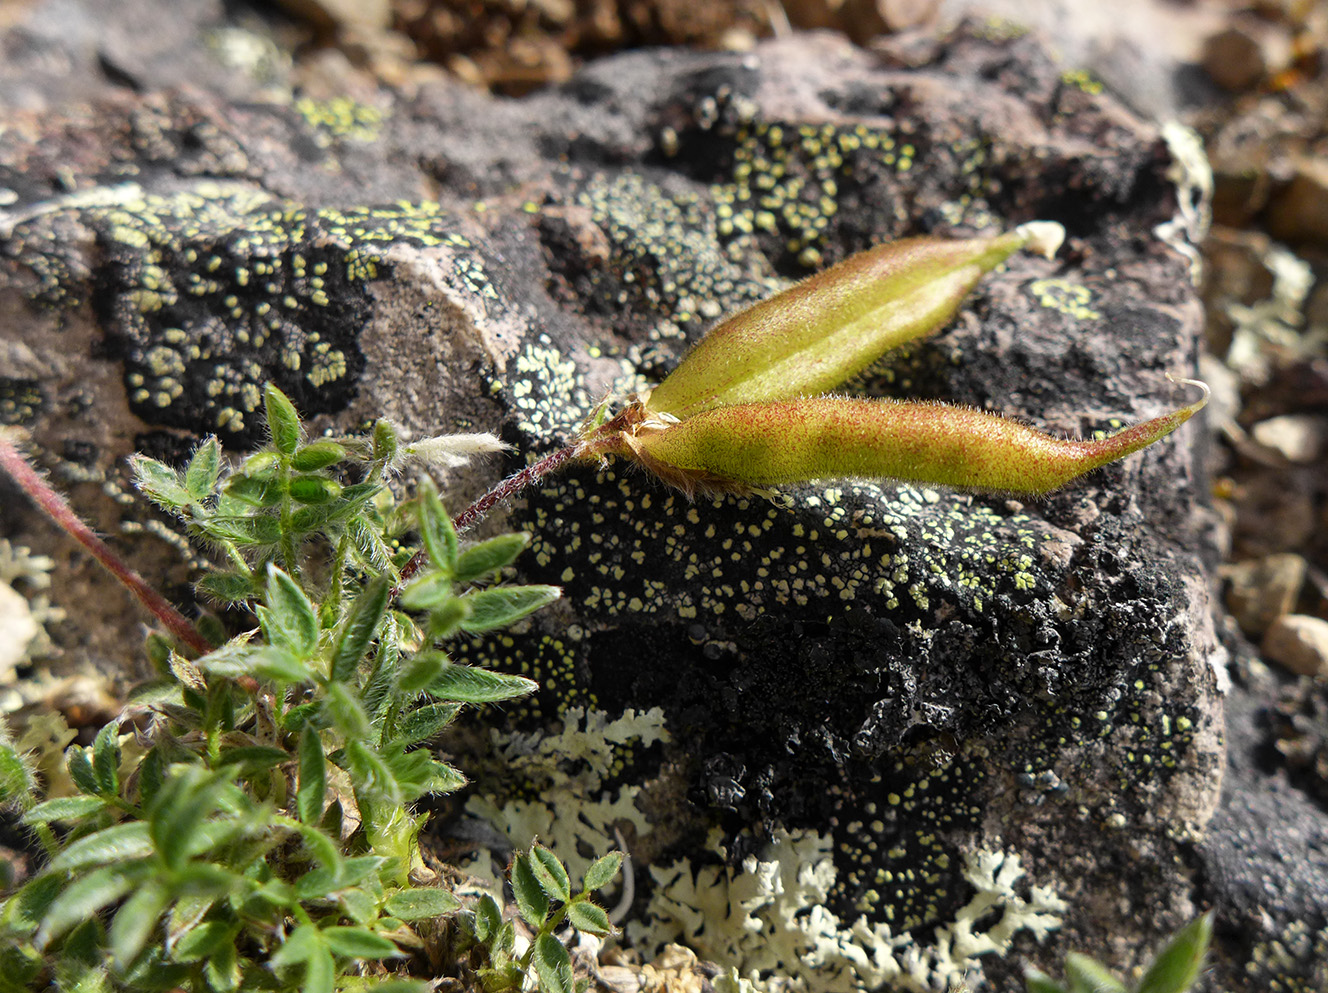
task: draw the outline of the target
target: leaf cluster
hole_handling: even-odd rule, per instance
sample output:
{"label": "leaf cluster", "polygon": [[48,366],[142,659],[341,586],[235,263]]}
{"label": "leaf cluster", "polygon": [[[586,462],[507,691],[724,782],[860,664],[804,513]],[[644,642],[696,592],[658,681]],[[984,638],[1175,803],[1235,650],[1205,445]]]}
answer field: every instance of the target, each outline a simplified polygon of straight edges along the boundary
{"label": "leaf cluster", "polygon": [[1035,969],[1026,970],[1027,993],[1185,993],[1190,990],[1200,975],[1211,938],[1213,915],[1210,911],[1191,922],[1175,934],[1159,952],[1137,985],[1130,988],[1095,959],[1080,953],[1070,953],[1065,960],[1066,979],[1062,984]]}
{"label": "leaf cluster", "polygon": [[[0,905],[0,990],[70,989],[333,990],[349,975],[402,976],[430,930],[421,926],[462,906],[422,863],[417,840],[425,819],[412,806],[426,796],[450,793],[467,780],[422,746],[451,723],[463,706],[522,697],[537,688],[529,679],[451,662],[440,643],[459,632],[491,630],[514,622],[559,596],[552,586],[463,588],[492,578],[524,549],[527,535],[503,535],[463,549],[436,492],[427,483],[409,506],[400,507],[382,480],[397,444],[391,425],[379,421],[367,438],[306,441],[290,400],[269,386],[265,401],[271,443],[228,473],[215,439],[206,440],[181,472],[141,455],[133,463],[140,487],[223,555],[228,565],[198,584],[211,597],[252,610],[258,625],[192,661],[154,635],[147,646],[157,675],[87,747],[72,745],[64,755],[74,795],[45,796],[28,759],[0,736],[0,802],[15,806],[46,852],[45,867]],[[430,559],[394,607],[391,594],[410,550],[397,545],[413,519]],[[399,977],[393,987],[424,990],[427,984]]]}
{"label": "leaf cluster", "polygon": [[478,973],[487,993],[522,989],[532,970],[543,993],[582,993],[584,982],[574,982],[570,954],[558,933],[565,925],[580,933],[604,938],[615,932],[607,913],[591,899],[592,894],[616,878],[623,861],[623,853],[611,852],[594,861],[584,874],[580,891],[574,894],[566,868],[552,851],[536,843],[528,852],[516,854],[507,872],[520,918],[534,931],[523,953],[518,956],[516,923],[503,919],[502,910],[492,895],[482,897],[466,921],[473,936],[488,952],[489,964]]}

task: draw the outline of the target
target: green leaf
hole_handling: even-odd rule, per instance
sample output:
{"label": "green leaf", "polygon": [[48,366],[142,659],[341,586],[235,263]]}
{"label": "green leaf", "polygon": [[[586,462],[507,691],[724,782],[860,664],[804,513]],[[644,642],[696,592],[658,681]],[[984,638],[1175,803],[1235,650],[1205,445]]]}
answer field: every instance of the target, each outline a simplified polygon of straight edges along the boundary
{"label": "green leaf", "polygon": [[245,670],[257,678],[281,684],[300,684],[312,682],[314,675],[308,664],[296,658],[284,649],[272,646],[268,646],[253,652],[242,666],[237,667],[240,671],[231,673],[224,669],[209,668],[221,675],[239,675]]}
{"label": "green leaf", "polygon": [[177,766],[172,768],[149,814],[149,824],[155,848],[171,868],[178,869],[190,853],[190,846],[200,825],[218,805],[223,797],[224,787],[216,775],[198,766]]}
{"label": "green leaf", "polygon": [[270,964],[273,969],[282,969],[305,962],[325,947],[320,929],[315,924],[302,924],[294,928],[271,956]]}
{"label": "green leaf", "polygon": [[383,936],[363,928],[340,926],[334,926],[323,929],[323,935],[327,945],[334,954],[355,959],[380,959],[400,956],[402,953],[393,941]]}
{"label": "green leaf", "polygon": [[0,744],[0,804],[7,804],[27,795],[32,786],[32,780],[26,765],[17,751],[9,744]]}
{"label": "green leaf", "polygon": [[606,912],[597,905],[586,900],[579,900],[569,905],[568,912],[568,919],[577,930],[594,935],[605,936],[613,934],[613,926]]}
{"label": "green leaf", "polygon": [[180,510],[187,506],[192,500],[191,494],[186,488],[178,472],[161,462],[140,454],[129,457],[136,487],[149,497],[151,501],[168,510]]}
{"label": "green leaf", "polygon": [[273,564],[269,564],[265,602],[271,617],[272,634],[276,635],[276,640],[300,659],[308,658],[318,646],[319,625],[315,610],[309,599],[290,576]]}
{"label": "green leaf", "polygon": [[491,937],[496,934],[503,922],[501,910],[492,895],[485,893],[475,905],[474,910],[474,927],[476,938],[481,942],[488,942]]}
{"label": "green leaf", "polygon": [[66,766],[72,780],[82,793],[94,795],[99,794],[99,786],[92,762],[86,749],[78,746],[71,746],[66,752]]}
{"label": "green leaf", "polygon": [[898,240],[861,252],[730,318],[710,330],[646,400],[648,410],[685,419],[717,406],[814,396],[828,392],[873,363],[889,349],[935,331],[948,322],[979,278],[1031,240],[1029,228],[996,237],[962,240],[927,237]]}
{"label": "green leaf", "polygon": [[1139,984],[1136,993],[1186,993],[1198,979],[1211,938],[1214,913],[1210,910],[1182,928],[1159,953]]}
{"label": "green leaf", "polygon": [[460,710],[460,704],[436,702],[415,708],[403,716],[398,725],[394,742],[406,746],[425,741],[442,731],[454,720]]}
{"label": "green leaf", "polygon": [[74,796],[52,799],[39,804],[24,814],[21,822],[29,826],[57,821],[78,819],[101,810],[106,806],[105,801],[98,797],[90,796]]}
{"label": "green leaf", "polygon": [[378,799],[385,803],[399,805],[403,800],[399,783],[389,766],[377,752],[359,740],[350,740],[344,751],[346,760],[345,767],[351,778],[357,793]]}
{"label": "green leaf", "polygon": [[258,516],[222,516],[218,515],[200,522],[199,527],[207,537],[219,542],[227,542],[247,547],[254,546],[276,545],[281,539],[281,523],[277,517],[264,515]]}
{"label": "green leaf", "polygon": [[171,951],[171,958],[178,962],[197,962],[216,954],[222,946],[233,942],[237,932],[236,926],[220,919],[201,923],[180,937],[174,944]]}
{"label": "green leaf", "polygon": [[332,655],[331,678],[337,681],[348,681],[353,677],[358,665],[366,654],[375,632],[386,611],[390,589],[386,576],[377,576],[368,583],[354,602],[337,641]]}
{"label": "green leaf", "polygon": [[324,749],[317,730],[306,722],[300,736],[298,763],[298,786],[296,800],[297,811],[300,821],[312,825],[317,823],[322,814],[326,787],[326,765]]}
{"label": "green leaf", "polygon": [[1101,964],[1091,957],[1078,953],[1072,952],[1066,955],[1065,969],[1070,993],[1128,993],[1124,984]]}
{"label": "green leaf", "polygon": [[118,770],[121,754],[118,738],[119,734],[118,722],[112,722],[101,729],[94,740],[93,749],[93,765],[99,793],[106,795],[115,795],[119,788],[119,779]]}
{"label": "green leaf", "polygon": [[597,859],[586,871],[583,878],[583,889],[587,892],[592,892],[600,889],[614,879],[618,873],[624,859],[623,852],[613,851]]}
{"label": "green leaf", "polygon": [[1065,988],[1045,974],[1036,969],[1030,967],[1025,970],[1026,993],[1067,993]]}
{"label": "green leaf", "polygon": [[429,638],[436,642],[450,638],[456,635],[470,614],[470,604],[464,599],[455,597],[430,609],[426,627]]}
{"label": "green leaf", "polygon": [[342,490],[340,484],[332,480],[313,475],[300,475],[292,478],[289,482],[289,491],[292,499],[304,504],[315,505],[326,504],[338,497]]}
{"label": "green leaf", "polygon": [[331,993],[335,990],[336,968],[332,953],[325,947],[321,947],[306,959],[305,977],[301,989],[301,993]]}
{"label": "green leaf", "polygon": [[539,690],[538,684],[528,678],[465,665],[447,664],[437,679],[428,686],[428,693],[442,701],[478,704],[497,702],[522,697]]}
{"label": "green leaf", "polygon": [[436,568],[449,577],[454,573],[458,560],[458,540],[450,518],[444,509],[433,482],[426,477],[420,481],[417,507],[422,542]]}
{"label": "green leaf", "polygon": [[380,919],[378,905],[380,893],[371,892],[367,889],[355,887],[342,889],[337,892],[336,899],[344,915],[358,925],[368,925]]}
{"label": "green leaf", "polygon": [[510,873],[510,880],[518,910],[524,920],[536,929],[542,927],[548,915],[550,903],[547,895],[540,886],[532,867],[528,853],[520,853],[515,856]]}
{"label": "green leaf", "polygon": [[220,470],[220,446],[215,436],[210,436],[197,447],[186,470],[184,479],[185,487],[195,503],[201,503],[211,495],[218,481]]}
{"label": "green leaf", "polygon": [[460,554],[456,561],[454,579],[460,583],[470,582],[497,571],[512,563],[529,543],[531,535],[523,532],[500,535],[470,547]]}
{"label": "green leaf", "polygon": [[124,970],[143,950],[155,930],[160,917],[171,899],[169,889],[162,883],[149,880],[133,892],[115,915],[108,936],[108,942],[116,967]]}
{"label": "green leaf", "polygon": [[412,696],[424,690],[442,675],[444,669],[448,663],[448,659],[443,653],[429,651],[419,653],[402,666],[398,679],[398,688],[401,693]]}
{"label": "green leaf", "polygon": [[380,856],[359,856],[340,861],[334,865],[324,866],[306,873],[296,882],[295,891],[297,897],[302,900],[322,898],[337,891],[354,887],[372,877],[386,864],[387,860]]}
{"label": "green leaf", "polygon": [[397,432],[390,422],[381,418],[375,422],[372,433],[373,459],[390,465],[395,459],[398,447]]}
{"label": "green leaf", "polygon": [[[272,464],[260,470],[244,471],[231,477],[226,482],[222,499],[218,501],[216,519],[227,516],[242,517],[253,509],[276,507],[281,501],[285,492],[283,481]],[[201,523],[205,527],[211,523],[211,519],[205,517]]]}
{"label": "green leaf", "polygon": [[268,429],[275,449],[285,455],[294,455],[299,445],[301,430],[300,419],[292,403],[275,385],[267,383],[264,393],[264,405]]}
{"label": "green leaf", "polygon": [[224,604],[241,603],[252,598],[256,593],[252,580],[238,572],[209,572],[195,584],[196,591],[204,597]]}
{"label": "green leaf", "polygon": [[342,461],[347,455],[346,449],[335,441],[324,439],[309,443],[298,450],[292,460],[292,468],[300,472],[309,472],[323,469]]}
{"label": "green leaf", "polygon": [[129,865],[119,864],[103,866],[77,879],[66,887],[53,902],[45,915],[34,939],[34,944],[41,950],[76,925],[92,919],[104,908],[118,901],[146,879],[153,869],[148,863],[139,862]]}
{"label": "green leaf", "polygon": [[243,975],[236,945],[232,942],[221,946],[205,963],[203,971],[206,984],[216,993],[232,993],[239,990]]}
{"label": "green leaf", "polygon": [[140,821],[131,821],[106,828],[76,840],[52,859],[49,867],[50,871],[78,871],[89,867],[113,863],[121,863],[146,857],[152,853],[153,847],[148,824]]}
{"label": "green leaf", "polygon": [[28,934],[35,931],[55,900],[66,887],[67,881],[63,874],[46,871],[23,885],[21,889],[5,901],[0,912],[0,927],[22,934]]}
{"label": "green leaf", "polygon": [[445,573],[430,571],[413,579],[403,590],[399,598],[400,605],[407,610],[427,610],[455,601],[455,596],[451,579]]}
{"label": "green leaf", "polygon": [[238,775],[242,777],[251,776],[290,761],[291,755],[284,749],[262,745],[251,745],[226,748],[222,750],[218,766],[238,766]]}
{"label": "green leaf", "polygon": [[384,909],[387,914],[405,921],[432,919],[456,912],[461,908],[461,903],[452,893],[444,889],[431,887],[399,890],[389,895],[385,903]]}
{"label": "green leaf", "polygon": [[369,719],[356,695],[344,683],[332,682],[325,687],[326,695],[323,700],[325,711],[333,726],[349,739],[364,740],[370,737],[372,731]]}
{"label": "green leaf", "polygon": [[536,939],[533,951],[532,962],[539,978],[541,993],[575,993],[570,957],[565,947],[551,934],[541,934]]}
{"label": "green leaf", "polygon": [[463,620],[460,625],[463,630],[473,633],[479,633],[507,626],[561,597],[561,589],[553,586],[529,585],[531,586],[502,587],[473,591],[461,598],[470,608],[470,616]]}
{"label": "green leaf", "polygon": [[537,843],[532,846],[529,857],[530,865],[536,880],[545,893],[552,898],[564,902],[571,899],[570,882],[565,868],[556,855],[548,849]]}

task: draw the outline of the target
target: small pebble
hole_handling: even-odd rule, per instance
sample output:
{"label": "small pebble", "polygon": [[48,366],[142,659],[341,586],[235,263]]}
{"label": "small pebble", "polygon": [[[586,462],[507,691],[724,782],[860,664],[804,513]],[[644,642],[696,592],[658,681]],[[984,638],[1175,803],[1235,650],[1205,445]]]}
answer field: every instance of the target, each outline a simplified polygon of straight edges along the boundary
{"label": "small pebble", "polygon": [[1278,239],[1293,242],[1311,242],[1321,245],[1328,244],[1328,162],[1314,158],[1303,158],[1297,163],[1290,183],[1274,197],[1268,208],[1268,230]]}
{"label": "small pebble", "polygon": [[1293,414],[1273,417],[1255,424],[1251,430],[1251,436],[1259,444],[1274,451],[1292,462],[1307,463],[1315,461],[1328,446],[1328,418],[1312,415]]}
{"label": "small pebble", "polygon": [[1293,610],[1303,584],[1307,567],[1304,558],[1293,553],[1280,553],[1227,566],[1223,571],[1229,583],[1225,602],[1243,631],[1252,636],[1262,635],[1275,620]]}
{"label": "small pebble", "polygon": [[1301,675],[1328,677],[1328,620],[1310,616],[1289,614],[1278,618],[1269,627],[1263,641],[1262,648],[1264,656],[1289,671]]}

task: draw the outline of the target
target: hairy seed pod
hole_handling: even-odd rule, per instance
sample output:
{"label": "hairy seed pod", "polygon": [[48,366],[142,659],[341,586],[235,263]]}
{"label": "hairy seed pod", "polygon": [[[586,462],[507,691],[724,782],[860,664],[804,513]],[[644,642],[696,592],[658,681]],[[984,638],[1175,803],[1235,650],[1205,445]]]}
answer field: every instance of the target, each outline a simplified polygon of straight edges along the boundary
{"label": "hairy seed pod", "polygon": [[981,277],[1024,246],[1053,255],[1065,233],[1059,224],[1038,221],[997,237],[956,240],[928,237],[911,238],[884,244],[854,255],[792,287],[737,314],[712,328],[644,402],[649,412],[685,419],[718,406],[778,400],[824,393],[869,366],[890,349],[936,331],[950,319]]}
{"label": "hairy seed pod", "polygon": [[818,479],[881,478],[929,483],[962,489],[1042,495],[1089,471],[1141,449],[1176,429],[1206,404],[1209,390],[1201,382],[1180,380],[1204,390],[1197,401],[1099,440],[1076,441],[1057,438],[1014,420],[969,409],[939,404],[843,398],[815,398],[715,407],[674,424],[648,424],[620,435],[617,450],[683,490],[737,490]]}

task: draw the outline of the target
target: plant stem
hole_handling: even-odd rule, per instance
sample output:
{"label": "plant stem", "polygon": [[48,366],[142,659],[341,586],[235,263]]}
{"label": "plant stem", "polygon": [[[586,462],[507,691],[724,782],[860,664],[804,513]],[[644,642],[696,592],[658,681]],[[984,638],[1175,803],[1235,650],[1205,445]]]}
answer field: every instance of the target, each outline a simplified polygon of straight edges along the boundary
{"label": "plant stem", "polygon": [[55,490],[50,487],[14,444],[12,433],[0,431],[0,465],[44,512],[63,530],[80,544],[123,585],[183,644],[201,655],[211,652],[212,647],[177,609],[148,584],[86,525]]}
{"label": "plant stem", "polygon": [[[587,440],[580,440],[557,450],[505,478],[453,518],[453,528],[460,532],[470,527],[499,503],[511,497],[586,452]],[[397,596],[404,585],[423,565],[427,557],[425,550],[421,548],[401,570],[399,582],[392,592],[393,597]]]}

